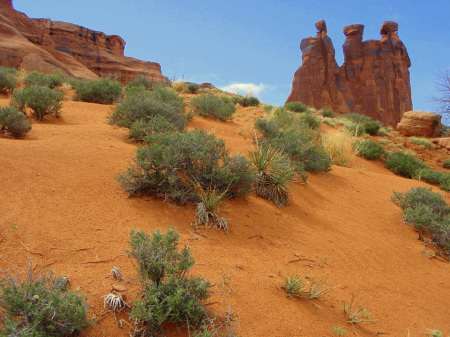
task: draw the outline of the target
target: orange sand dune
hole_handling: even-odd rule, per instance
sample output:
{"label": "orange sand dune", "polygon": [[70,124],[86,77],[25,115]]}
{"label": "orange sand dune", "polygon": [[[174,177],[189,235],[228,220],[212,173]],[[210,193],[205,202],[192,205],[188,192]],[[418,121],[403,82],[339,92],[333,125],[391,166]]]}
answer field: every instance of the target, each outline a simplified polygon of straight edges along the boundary
{"label": "orange sand dune", "polygon": [[[46,267],[69,277],[71,287],[87,295],[92,314],[99,320],[90,331],[84,332],[82,336],[127,336],[132,329],[125,323],[119,328],[112,313],[104,310],[102,296],[109,293],[114,282],[109,272],[113,266],[118,267],[129,281],[126,300],[131,303],[139,289],[133,262],[124,251],[128,246],[130,229],[137,228],[148,232],[174,225],[181,235],[181,242],[192,248],[196,262],[194,273],[211,281],[215,292],[208,305],[218,315],[232,310],[236,317],[236,329],[240,336],[335,336],[332,327],[342,327],[349,332],[345,336],[369,336],[383,333],[389,336],[426,336],[428,329],[437,329],[449,335],[450,264],[428,256],[426,248],[412,228],[402,223],[401,210],[389,201],[393,191],[405,191],[414,186],[429,186],[423,183],[398,177],[383,167],[382,163],[356,159],[353,168],[334,167],[328,174],[310,174],[307,184],[295,184],[292,188],[292,202],[282,209],[254,195],[225,202],[220,214],[229,220],[230,233],[211,230],[201,232],[207,236],[198,235],[190,225],[195,213],[193,206],[181,207],[148,197],[128,198],[114,178],[127,168],[138,145],[126,141],[127,130],[108,125],[105,120],[111,106],[68,101],[64,103],[61,119],[48,118],[46,123],[37,123],[23,140],[0,138],[0,177],[2,198],[0,204],[0,240],[0,269],[23,270],[31,260],[39,269]],[[202,127],[224,139],[234,152],[246,153],[252,145],[252,123],[262,110],[240,108],[233,121],[224,123],[197,117],[191,121],[190,128]],[[279,288],[285,276],[292,274],[309,275],[317,277],[328,276],[326,287],[340,286],[318,300],[290,299]],[[356,301],[372,313],[373,322],[352,325],[347,323],[341,309],[344,302],[349,302],[353,293]],[[129,318],[125,312],[117,315],[117,321]],[[168,336],[184,335],[169,328]],[[8,99],[0,99],[0,105],[8,105]]]}

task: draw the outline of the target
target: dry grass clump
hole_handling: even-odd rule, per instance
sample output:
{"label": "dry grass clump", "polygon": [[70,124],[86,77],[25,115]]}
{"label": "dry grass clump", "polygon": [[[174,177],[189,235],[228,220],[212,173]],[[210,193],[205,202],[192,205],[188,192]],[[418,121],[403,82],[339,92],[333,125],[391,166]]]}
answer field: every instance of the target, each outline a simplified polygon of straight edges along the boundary
{"label": "dry grass clump", "polygon": [[348,131],[338,131],[334,132],[331,132],[322,136],[322,142],[325,152],[329,154],[332,160],[332,163],[340,166],[349,167],[354,159],[358,152],[357,147],[351,146],[355,141],[355,137],[351,135]]}
{"label": "dry grass clump", "polygon": [[175,81],[171,82],[172,88],[177,92],[182,93],[184,90],[184,81],[182,80],[178,80],[180,81]]}
{"label": "dry grass clump", "polygon": [[428,149],[431,148],[432,144],[433,143],[429,140],[425,138],[421,137],[409,137],[408,141],[413,144],[417,145],[421,145],[425,147],[424,148]]}

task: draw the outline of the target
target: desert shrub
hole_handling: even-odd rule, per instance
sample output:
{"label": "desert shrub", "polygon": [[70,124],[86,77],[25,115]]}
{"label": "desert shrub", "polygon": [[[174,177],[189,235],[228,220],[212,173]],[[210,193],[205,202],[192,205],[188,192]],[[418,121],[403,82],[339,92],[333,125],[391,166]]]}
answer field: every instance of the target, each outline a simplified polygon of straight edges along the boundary
{"label": "desert shrub", "polygon": [[329,118],[334,118],[335,116],[335,112],[334,114],[333,110],[327,108],[323,108],[318,112],[324,117]]}
{"label": "desert shrub", "polygon": [[150,116],[148,119],[141,119],[136,121],[131,125],[129,134],[131,139],[137,141],[144,141],[150,136],[157,133],[170,132],[176,132],[182,130],[176,127],[173,123],[161,115]]}
{"label": "desert shrub", "polygon": [[228,99],[221,98],[211,94],[202,94],[191,102],[192,105],[198,114],[205,116],[210,117],[224,121],[230,119],[234,113],[236,109],[232,102]]}
{"label": "desert shrub", "polygon": [[39,86],[29,86],[20,91],[13,92],[12,105],[22,111],[27,107],[33,110],[33,114],[38,120],[42,121],[45,115],[55,114],[56,117],[59,117],[62,106],[62,102],[64,99],[64,92],[57,89],[51,89],[47,87]]}
{"label": "desert shrub", "polygon": [[87,318],[88,306],[85,301],[85,297],[74,291],[61,289],[58,285],[61,277],[56,277],[50,272],[36,275],[31,265],[24,279],[8,274],[0,282],[1,293],[0,298],[0,313],[2,325],[0,331],[0,336],[62,336],[69,336],[76,335],[83,329],[89,327],[91,321]]}
{"label": "desert shrub", "polygon": [[335,121],[331,118],[324,118],[323,123],[324,123],[334,128],[336,127],[336,125]]}
{"label": "desert shrub", "polygon": [[304,121],[308,126],[311,129],[315,130],[319,128],[320,124],[320,120],[314,115],[310,112],[308,112],[301,114],[299,117],[299,119]]}
{"label": "desert shrub", "polygon": [[195,190],[192,181],[196,181],[205,189],[211,187],[215,188],[218,192],[227,191],[227,197],[233,197],[247,193],[250,189],[254,174],[250,169],[248,160],[241,155],[230,156],[223,140],[215,138],[214,134],[208,134],[203,130],[195,130],[191,132],[167,133],[154,134],[148,137],[149,145],[138,148],[133,166],[119,176],[118,179],[124,189],[132,195],[147,194],[165,198],[180,203],[193,202],[197,201]]}
{"label": "desert shrub", "polygon": [[343,115],[344,118],[349,120],[357,124],[363,124],[372,120],[370,117],[363,115],[355,113],[349,113]]}
{"label": "desert shrub", "polygon": [[5,94],[13,91],[17,86],[17,71],[13,68],[8,68],[0,67],[0,93],[5,93]]}
{"label": "desert shrub", "polygon": [[19,71],[14,68],[0,66],[0,72],[4,72],[9,73],[15,76],[19,76]]}
{"label": "desert shrub", "polygon": [[365,127],[360,123],[356,123],[352,122],[349,124],[344,126],[348,129],[348,130],[353,136],[358,137],[364,135],[365,131]]}
{"label": "desert shrub", "polygon": [[126,99],[116,105],[109,117],[109,123],[130,128],[134,122],[141,120],[146,123],[147,120],[155,116],[162,116],[176,128],[180,130],[184,129],[187,124],[187,117],[183,113],[185,105],[181,96],[169,88],[159,87],[152,91],[145,91],[138,95],[127,96]]}
{"label": "desert shrub", "polygon": [[265,139],[264,141],[270,144],[274,147],[290,155],[292,160],[301,163],[299,172],[303,178],[307,178],[302,169],[315,173],[320,172],[325,172],[331,170],[331,158],[324,150],[320,140],[320,134],[316,131],[311,129],[309,125],[298,114],[292,113],[283,108],[278,108],[273,110],[263,118],[258,119],[255,124],[255,128],[262,133]]}
{"label": "desert shrub", "polygon": [[413,177],[416,179],[425,181],[432,184],[440,183],[440,181],[444,178],[445,174],[434,170],[430,168],[425,168],[417,171],[415,176]]}
{"label": "desert shrub", "polygon": [[107,79],[101,79],[97,80],[92,80],[86,81],[80,80],[73,83],[75,89],[76,99],[85,102],[97,103],[102,104],[110,104],[115,102],[122,98],[122,92],[123,86],[118,82]]}
{"label": "desert shrub", "polygon": [[357,154],[357,148],[351,145],[354,143],[354,138],[347,132],[336,131],[322,136],[322,143],[325,151],[331,158],[332,163],[340,166],[349,167],[352,161]]}
{"label": "desert shrub", "polygon": [[281,151],[270,146],[258,144],[257,148],[250,153],[250,156],[252,164],[257,173],[256,174],[254,182],[254,189],[256,194],[274,203],[279,207],[285,206],[289,200],[289,186],[295,179],[296,168],[294,163],[290,160],[289,156]]}
{"label": "desert shrub", "polygon": [[432,144],[428,139],[421,137],[409,137],[408,140],[411,143],[417,145],[421,145],[428,149],[431,148]]}
{"label": "desert shrub", "polygon": [[128,253],[136,260],[138,273],[143,290],[141,299],[135,300],[131,315],[132,319],[143,323],[144,328],[159,326],[165,322],[186,323],[192,325],[199,323],[205,316],[205,302],[211,295],[209,289],[210,283],[202,278],[189,276],[189,271],[194,266],[195,262],[189,247],[185,246],[180,252],[178,248],[179,234],[172,228],[168,228],[167,232],[163,234],[158,230],[150,235],[144,232],[132,230],[129,244],[131,249]]}
{"label": "desert shrub", "polygon": [[19,138],[25,135],[29,131],[31,130],[31,126],[32,124],[23,113],[18,112],[16,108],[12,107],[0,107],[0,132],[5,131],[9,132],[14,138]]}
{"label": "desert shrub", "polygon": [[444,173],[439,182],[439,185],[442,190],[446,191],[450,191],[450,174],[446,173]]}
{"label": "desert shrub", "polygon": [[427,165],[410,154],[402,151],[395,151],[389,155],[385,163],[388,168],[393,172],[398,175],[409,178],[412,178],[416,176],[417,172],[421,169],[427,168]]}
{"label": "desert shrub", "polygon": [[443,164],[443,168],[445,168],[450,169],[450,159],[445,159]]}
{"label": "desert shrub", "polygon": [[381,159],[381,158],[386,156],[387,155],[387,151],[381,145],[376,142],[372,140],[361,140],[363,141],[358,141],[354,143],[354,145],[357,149],[358,151],[358,155],[365,159],[374,160]]}
{"label": "desert shrub", "polygon": [[294,112],[301,113],[307,111],[308,107],[304,104],[301,102],[287,102],[284,107],[288,110]]}
{"label": "desert shrub", "polygon": [[244,107],[257,106],[261,103],[260,102],[259,99],[253,96],[248,96],[250,95],[244,96],[240,95],[236,95],[232,97],[232,102],[235,104],[239,104]]}
{"label": "desert shrub", "polygon": [[37,71],[33,71],[28,73],[25,77],[23,82],[25,86],[42,86],[47,87],[52,89],[58,87],[62,86],[64,82],[64,79],[58,70],[53,74],[45,74]]}
{"label": "desert shrub", "polygon": [[363,126],[364,128],[366,133],[367,133],[370,135],[375,135],[377,134],[381,127],[380,123],[377,121],[371,121],[373,120],[365,122],[364,121]]}
{"label": "desert shrub", "polygon": [[154,85],[154,82],[153,82],[144,76],[138,75],[131,81],[127,83],[126,88],[137,87],[142,87],[146,89],[146,90],[150,90],[153,89]]}
{"label": "desert shrub", "polygon": [[201,87],[197,84],[193,83],[190,83],[186,85],[186,91],[192,94],[197,93],[200,88]]}
{"label": "desert shrub", "polygon": [[444,248],[447,252],[450,251],[450,208],[443,197],[437,193],[432,192],[432,188],[418,187],[413,187],[404,194],[400,192],[394,192],[393,196],[390,200],[403,209],[403,215],[406,221],[414,226],[418,231],[421,239],[424,239],[424,235],[431,235],[433,241]]}

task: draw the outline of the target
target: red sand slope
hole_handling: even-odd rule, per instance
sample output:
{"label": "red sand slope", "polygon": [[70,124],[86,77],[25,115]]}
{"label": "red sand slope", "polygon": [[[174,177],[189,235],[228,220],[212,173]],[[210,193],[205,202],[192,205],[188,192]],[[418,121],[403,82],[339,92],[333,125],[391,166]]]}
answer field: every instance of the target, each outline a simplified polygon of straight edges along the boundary
{"label": "red sand slope", "polygon": [[[377,163],[357,159],[353,168],[334,167],[330,173],[310,175],[307,184],[295,184],[292,189],[292,201],[287,207],[280,209],[263,199],[254,196],[225,202],[220,214],[229,220],[229,234],[219,231],[201,231],[211,238],[198,235],[190,225],[195,212],[192,206],[181,207],[147,197],[129,199],[114,178],[127,168],[137,146],[126,141],[126,130],[108,125],[105,118],[111,107],[100,105],[69,101],[64,103],[62,118],[36,124],[24,140],[0,138],[0,180],[1,184],[0,223],[0,269],[23,270],[31,260],[39,270],[45,266],[69,277],[72,289],[80,288],[88,296],[91,312],[99,321],[85,336],[126,336],[133,329],[123,322],[121,329],[116,323],[113,314],[103,308],[102,295],[109,293],[114,282],[109,273],[113,266],[117,266],[128,280],[127,302],[137,297],[138,285],[132,259],[126,255],[130,230],[136,228],[149,232],[172,225],[181,233],[181,241],[192,248],[196,262],[194,273],[212,281],[215,293],[208,305],[216,313],[222,315],[229,310],[236,314],[237,332],[242,336],[335,336],[331,327],[342,327],[349,332],[345,336],[369,336],[384,333],[390,336],[426,336],[427,329],[438,329],[450,335],[450,310],[449,263],[427,256],[425,247],[412,228],[402,223],[401,210],[389,201],[393,191],[405,191],[414,186],[428,186],[423,183],[398,177]],[[233,122],[224,123],[196,117],[189,127],[202,127],[224,139],[233,150],[245,153],[252,145],[251,139],[253,118],[261,114],[261,110],[240,108]],[[326,287],[340,286],[319,300],[291,299],[278,289],[285,277],[292,274],[310,275],[317,277],[328,276]],[[348,303],[353,293],[356,297],[355,302],[367,308],[375,321],[353,325],[347,324],[341,309],[344,301]],[[117,321],[128,318],[127,313],[117,314]],[[8,105],[8,99],[0,99],[0,105]],[[178,335],[169,329],[169,336]]]}

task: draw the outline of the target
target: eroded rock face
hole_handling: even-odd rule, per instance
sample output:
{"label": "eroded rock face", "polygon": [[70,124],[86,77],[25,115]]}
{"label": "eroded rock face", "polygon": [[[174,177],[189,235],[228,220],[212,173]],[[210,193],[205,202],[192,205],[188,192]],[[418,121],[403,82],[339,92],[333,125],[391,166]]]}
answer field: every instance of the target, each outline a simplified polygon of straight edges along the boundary
{"label": "eroded rock face", "polygon": [[406,49],[396,33],[398,26],[395,22],[385,21],[380,29],[381,41],[373,40],[363,41],[364,25],[356,24],[344,27],[344,32],[346,39],[343,46],[344,56],[344,63],[340,68],[335,61],[335,51],[331,40],[327,35],[326,25],[324,20],[315,23],[318,32],[315,38],[309,37],[302,40],[300,48],[302,52],[302,65],[295,73],[291,92],[286,102],[299,101],[317,109],[324,107],[330,108],[339,113],[345,113],[354,112],[366,115],[387,125],[396,126],[405,111],[412,110],[410,82],[408,69],[411,65]]}
{"label": "eroded rock face", "polygon": [[406,136],[434,137],[439,137],[441,128],[441,116],[435,113],[423,111],[409,111],[404,113],[403,117],[400,122],[397,126],[397,131]]}
{"label": "eroded rock face", "polygon": [[155,81],[167,81],[167,78],[162,75],[160,65],[154,62],[148,62],[124,56],[125,41],[118,35],[109,35],[72,24],[44,19],[30,19],[24,14],[13,9],[11,0],[0,0],[0,65],[7,67],[22,68],[29,70],[36,70],[44,72],[53,72],[58,69],[65,75],[75,76],[84,79],[94,79],[100,77],[112,77],[125,84],[138,75],[144,76]]}

